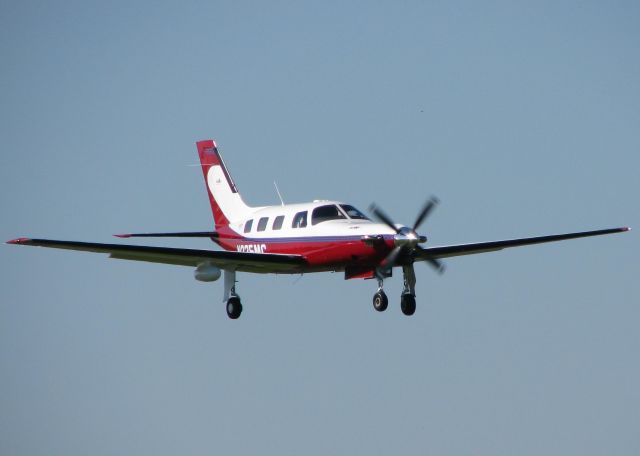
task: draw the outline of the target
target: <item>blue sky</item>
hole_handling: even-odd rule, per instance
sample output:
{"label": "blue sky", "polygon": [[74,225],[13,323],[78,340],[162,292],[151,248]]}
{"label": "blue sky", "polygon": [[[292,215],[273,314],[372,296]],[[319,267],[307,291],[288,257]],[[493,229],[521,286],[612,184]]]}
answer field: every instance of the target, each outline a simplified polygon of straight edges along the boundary
{"label": "blue sky", "polygon": [[[224,2],[2,2],[0,20],[1,239],[23,236],[108,242],[120,231],[209,230],[212,222],[195,150],[195,140],[215,137],[244,199],[254,205],[277,203],[274,179],[288,203],[326,197],[346,201],[364,209],[374,200],[397,220],[410,224],[423,201],[433,193],[443,202],[423,227],[434,245],[623,226],[639,227],[640,11],[637,2]],[[370,306],[375,282],[345,281],[339,273],[303,277],[239,275],[244,312],[240,321],[228,321],[221,301],[222,285],[197,283],[187,268],[108,260],[102,255],[3,246],[0,264],[0,453],[14,455],[89,454],[427,454],[636,454],[640,451],[639,282],[637,231],[625,234],[453,259],[442,277],[418,265],[417,314],[408,319],[399,312],[400,274],[385,283],[391,306],[381,315]],[[205,240],[157,240],[148,244],[210,248]]]}

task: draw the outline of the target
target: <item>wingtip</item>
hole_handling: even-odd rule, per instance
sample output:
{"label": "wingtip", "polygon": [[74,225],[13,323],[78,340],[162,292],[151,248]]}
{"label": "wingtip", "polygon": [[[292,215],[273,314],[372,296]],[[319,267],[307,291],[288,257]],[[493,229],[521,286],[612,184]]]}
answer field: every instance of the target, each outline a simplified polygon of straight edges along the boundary
{"label": "wingtip", "polygon": [[115,234],[112,236],[116,237],[121,238],[130,238],[131,236],[131,234]]}
{"label": "wingtip", "polygon": [[30,238],[20,237],[22,238],[11,239],[13,240],[6,241],[6,244],[24,244],[28,243],[31,239]]}
{"label": "wingtip", "polygon": [[631,227],[623,227],[620,229],[624,232],[631,231]]}

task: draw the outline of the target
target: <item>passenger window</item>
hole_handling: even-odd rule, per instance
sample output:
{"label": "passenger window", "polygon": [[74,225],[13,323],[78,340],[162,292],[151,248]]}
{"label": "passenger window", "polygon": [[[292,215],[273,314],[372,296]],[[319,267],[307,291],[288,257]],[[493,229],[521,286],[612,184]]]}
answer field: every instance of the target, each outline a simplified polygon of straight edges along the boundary
{"label": "passenger window", "polygon": [[292,227],[295,228],[302,228],[307,226],[307,211],[303,211],[296,214],[293,219]]}
{"label": "passenger window", "polygon": [[344,214],[340,211],[336,205],[326,205],[315,208],[312,213],[312,224],[315,225],[322,222],[331,220],[342,219],[346,218]]}
{"label": "passenger window", "polygon": [[244,229],[244,233],[248,233],[251,231],[252,227],[253,219],[249,219],[245,224]]}
{"label": "passenger window", "polygon": [[275,230],[280,230],[282,227],[284,219],[284,216],[280,215],[282,216],[277,216],[274,220],[273,226],[272,229]]}
{"label": "passenger window", "polygon": [[262,217],[261,219],[260,217],[257,227],[257,231],[265,231],[268,221],[268,217]]}

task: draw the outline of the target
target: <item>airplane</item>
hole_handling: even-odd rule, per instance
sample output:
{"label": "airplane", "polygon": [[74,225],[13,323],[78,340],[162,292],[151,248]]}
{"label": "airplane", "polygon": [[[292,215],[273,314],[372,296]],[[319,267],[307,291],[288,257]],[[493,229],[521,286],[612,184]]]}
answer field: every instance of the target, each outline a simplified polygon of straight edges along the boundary
{"label": "airplane", "polygon": [[444,270],[443,258],[497,251],[508,248],[630,231],[630,227],[624,227],[515,239],[426,247],[427,237],[417,231],[436,207],[438,200],[433,196],[423,205],[412,225],[396,224],[388,214],[374,204],[369,209],[376,222],[352,205],[338,201],[320,200],[306,203],[251,207],[244,202],[226,166],[214,140],[208,139],[196,143],[214,221],[215,231],[189,232],[134,233],[113,235],[122,238],[170,237],[179,238],[208,238],[225,250],[207,250],[23,238],[11,239],[8,244],[35,246],[110,254],[110,258],[194,267],[195,280],[211,283],[223,277],[223,299],[229,319],[239,319],[243,308],[236,286],[236,274],[240,272],[254,273],[299,274],[321,272],[344,272],[345,279],[376,279],[378,286],[373,298],[373,307],[380,312],[387,310],[388,300],[383,288],[384,280],[391,277],[393,268],[402,268],[404,286],[399,300],[403,315],[412,316],[416,309],[415,291],[416,279],[414,268],[415,262],[426,262],[441,274]]}

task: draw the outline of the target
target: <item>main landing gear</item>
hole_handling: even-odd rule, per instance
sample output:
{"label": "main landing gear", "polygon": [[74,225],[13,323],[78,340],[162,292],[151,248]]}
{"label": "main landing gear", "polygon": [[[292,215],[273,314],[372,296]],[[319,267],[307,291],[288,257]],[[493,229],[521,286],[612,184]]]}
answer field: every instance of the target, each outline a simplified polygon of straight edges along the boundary
{"label": "main landing gear", "polygon": [[[403,314],[409,316],[413,315],[416,309],[415,288],[416,279],[413,264],[403,266],[404,287],[401,296],[400,306]],[[385,311],[388,306],[388,299],[383,289],[383,274],[378,274],[378,289],[373,298],[373,303],[374,309],[380,312]]]}
{"label": "main landing gear", "polygon": [[231,296],[227,301],[226,305],[226,309],[229,319],[237,319],[240,317],[242,310],[242,305],[239,296]]}
{"label": "main landing gear", "polygon": [[404,315],[410,316],[414,314],[416,309],[416,305],[415,296],[407,293],[407,294],[402,293],[401,298],[401,309]]}
{"label": "main landing gear", "polygon": [[238,319],[242,312],[242,306],[240,298],[235,291],[235,271],[229,270],[224,270],[224,300],[226,304],[226,308],[227,314],[230,319]]}

